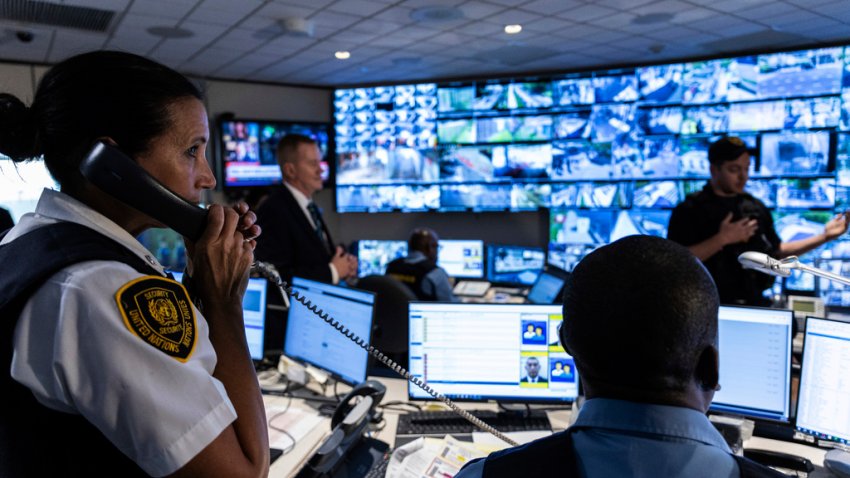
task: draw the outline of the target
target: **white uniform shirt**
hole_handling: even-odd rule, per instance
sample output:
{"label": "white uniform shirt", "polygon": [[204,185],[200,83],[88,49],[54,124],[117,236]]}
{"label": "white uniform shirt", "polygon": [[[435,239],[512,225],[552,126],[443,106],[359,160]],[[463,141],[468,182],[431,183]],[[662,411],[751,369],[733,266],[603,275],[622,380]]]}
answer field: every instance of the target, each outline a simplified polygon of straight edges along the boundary
{"label": "white uniform shirt", "polygon": [[[124,284],[144,276],[128,265],[109,261],[87,261],[70,266],[53,275],[26,303],[15,330],[11,373],[13,378],[31,389],[40,403],[55,410],[82,415],[99,429],[113,444],[152,476],[162,476],[175,472],[212,442],[237,416],[221,382],[212,376],[217,358],[209,338],[208,324],[195,308],[196,334],[194,350],[185,362],[181,362],[144,341],[127,328],[116,303],[115,294]],[[84,204],[60,192],[44,190],[34,213],[25,215],[17,226],[8,233],[3,244],[43,225],[64,221],[85,225],[125,246],[159,271],[164,269],[140,243],[124,229]]]}

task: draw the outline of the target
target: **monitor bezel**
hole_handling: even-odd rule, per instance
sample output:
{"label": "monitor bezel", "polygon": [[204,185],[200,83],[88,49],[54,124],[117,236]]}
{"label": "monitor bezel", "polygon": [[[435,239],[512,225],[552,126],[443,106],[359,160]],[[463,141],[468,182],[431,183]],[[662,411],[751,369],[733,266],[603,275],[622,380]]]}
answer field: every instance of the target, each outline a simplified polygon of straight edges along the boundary
{"label": "monitor bezel", "polygon": [[[714,398],[709,405],[708,413],[717,415],[738,416],[757,421],[774,423],[793,426],[796,415],[796,409],[792,409],[792,389],[791,382],[792,376],[791,358],[793,354],[793,328],[794,320],[793,311],[786,309],[782,309],[767,307],[721,304],[720,307],[736,309],[755,310],[769,310],[769,311],[786,313],[790,316],[791,320],[789,324],[789,348],[788,352],[789,358],[786,370],[786,375],[789,381],[785,398],[786,401],[787,419],[760,416],[742,411],[739,407],[733,410],[718,408],[714,405]],[[718,308],[718,341],[719,339],[719,310]],[[720,352],[718,343],[718,359],[720,359]],[[721,375],[720,380],[721,387],[723,379]]]}
{"label": "monitor bezel", "polygon": [[[308,365],[319,369],[328,374],[328,376],[336,381],[352,386],[355,386],[362,382],[351,381],[337,373],[311,360],[298,356],[294,356],[287,353],[286,344],[287,342],[286,337],[289,333],[290,321],[290,314],[293,309],[291,305],[287,313],[287,321],[282,350],[283,355],[297,363],[304,365]],[[292,278],[291,286],[293,290],[296,288],[295,280],[305,280],[323,286],[327,286],[347,290],[352,290],[369,295],[373,297],[372,308],[368,337],[360,337],[366,343],[371,343],[375,317],[375,304],[377,297],[375,293],[360,289],[343,287],[296,276]],[[364,360],[364,381],[368,378],[369,368],[369,359],[371,356],[366,350],[361,347],[361,349],[365,355]],[[312,319],[325,321],[317,314],[313,312],[305,305],[305,309],[313,315],[318,315]],[[292,304],[299,301],[293,294]],[[327,316],[331,319],[339,321],[336,317]],[[324,326],[332,327],[327,321]],[[319,313],[323,309],[319,306]],[[357,344],[352,339],[352,344]],[[337,328],[337,334],[341,332]],[[340,325],[345,325],[341,321]],[[319,304],[313,304],[315,307]]]}
{"label": "monitor bezel", "polygon": [[[477,396],[446,394],[436,389],[433,390],[454,402],[480,403],[494,401],[499,403],[514,404],[542,404],[570,406],[583,395],[583,388],[581,384],[581,375],[576,365],[575,369],[576,379],[576,397],[561,399],[496,396],[487,395]],[[408,323],[409,333],[412,329],[409,324],[411,307],[419,304],[450,305],[464,304],[462,303],[423,301],[411,301],[408,305]],[[408,380],[407,389],[407,396],[409,401],[437,401],[433,396],[423,397],[414,397],[411,392],[411,387],[417,386],[412,380]],[[468,305],[490,305],[498,307],[511,307],[524,306],[541,307],[551,306],[555,304],[504,304],[492,303],[486,304],[474,303]],[[410,334],[408,340],[408,364],[411,361]],[[412,378],[413,373],[408,370]],[[566,352],[571,357],[573,355]]]}
{"label": "monitor bezel", "polygon": [[325,128],[327,136],[327,149],[322,159],[328,166],[328,179],[323,182],[323,187],[332,187],[335,183],[335,175],[336,165],[329,158],[335,158],[335,133],[332,122],[290,120],[236,117],[228,115],[221,115],[215,119],[215,173],[221,190],[226,193],[230,193],[268,188],[281,185],[283,181],[265,184],[247,185],[228,185],[225,176],[225,169],[223,129],[223,124],[227,122],[250,122],[289,126],[296,125],[304,125],[321,127]]}
{"label": "monitor bezel", "polygon": [[[801,366],[801,371],[799,379],[797,400],[795,404],[794,415],[795,420],[793,426],[794,430],[812,437],[816,440],[846,446],[850,446],[850,434],[845,438],[835,439],[831,439],[820,436],[819,432],[805,430],[801,430],[796,420],[798,416],[800,405],[800,393],[802,386],[803,371]],[[815,319],[829,322],[842,323],[847,324],[850,328],[850,323],[845,321],[821,317],[807,315],[805,322],[805,331],[809,331],[809,319]],[[807,332],[803,332],[803,342],[801,354],[801,362],[806,357],[806,336]]]}

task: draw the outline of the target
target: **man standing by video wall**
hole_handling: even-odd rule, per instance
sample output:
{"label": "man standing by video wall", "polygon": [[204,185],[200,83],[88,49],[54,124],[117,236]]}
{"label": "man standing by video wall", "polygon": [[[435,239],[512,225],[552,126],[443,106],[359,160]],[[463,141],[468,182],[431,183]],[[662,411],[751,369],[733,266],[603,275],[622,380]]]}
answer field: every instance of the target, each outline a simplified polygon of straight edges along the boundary
{"label": "man standing by video wall", "polygon": [[738,137],[724,137],[712,144],[708,151],[710,178],[701,191],[690,195],[674,209],[670,219],[667,237],[685,246],[704,263],[716,283],[721,303],[769,306],[770,300],[764,297],[764,291],[773,285],[775,278],[759,272],[743,269],[736,258],[745,251],[761,252],[777,258],[803,254],[842,235],[848,229],[848,212],[840,214],[827,223],[822,233],[794,241],[782,242],[776,232],[770,212],[762,202],[744,191],[748,180],[753,151]]}

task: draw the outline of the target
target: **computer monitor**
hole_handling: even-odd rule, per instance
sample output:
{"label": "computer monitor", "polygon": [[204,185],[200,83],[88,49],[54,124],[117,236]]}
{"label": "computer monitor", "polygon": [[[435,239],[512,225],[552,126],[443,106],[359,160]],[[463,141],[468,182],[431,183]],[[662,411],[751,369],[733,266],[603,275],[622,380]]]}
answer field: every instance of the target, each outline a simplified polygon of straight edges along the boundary
{"label": "computer monitor", "polygon": [[850,367],[850,323],[824,319],[808,317],[804,337],[802,366],[797,403],[796,428],[819,439],[850,445],[850,422],[847,418],[847,413],[850,408],[850,384],[846,372]]}
{"label": "computer monitor", "polygon": [[793,312],[789,310],[751,307],[721,306],[719,312],[719,325],[718,338],[721,390],[715,393],[710,411],[740,415],[750,418],[790,423],[791,347]]}
{"label": "computer monitor", "polygon": [[468,278],[484,278],[484,248],[482,240],[447,240],[441,239],[439,243],[438,260],[438,264],[441,268],[445,269],[449,276],[453,277]]}
{"label": "computer monitor", "polygon": [[[575,400],[578,394],[579,382],[574,360],[561,346],[558,339],[558,331],[563,319],[560,305],[451,303],[411,302],[409,306],[409,361],[411,374],[427,383],[438,392],[454,400],[569,403]],[[410,399],[431,399],[431,396],[413,384],[408,384],[408,392]]]}
{"label": "computer monitor", "polygon": [[[243,318],[246,336],[250,354],[252,359],[258,362],[264,359],[265,320],[266,314],[267,280],[262,278],[249,278],[248,284],[243,299]],[[171,272],[177,282],[182,282],[183,272]]]}
{"label": "computer monitor", "polygon": [[[298,300],[292,299],[289,311],[283,352],[286,356],[318,367],[329,373],[333,378],[352,385],[361,383],[366,380],[368,355],[366,351],[328,324]],[[294,277],[292,283],[293,291],[305,297],[314,305],[341,323],[350,331],[366,341],[371,341],[371,335],[375,297],[373,293],[350,288],[331,285],[301,278]]]}
{"label": "computer monitor", "polygon": [[406,241],[394,240],[357,240],[358,273],[358,277],[364,277],[370,275],[384,275],[387,265],[392,261],[397,258],[406,256],[408,252],[408,245]]}
{"label": "computer monitor", "polygon": [[492,283],[498,283],[516,285],[529,285],[533,284],[544,267],[546,256],[543,248],[532,247],[501,245],[491,245],[487,245],[487,280]]}
{"label": "computer monitor", "polygon": [[559,304],[566,279],[567,272],[560,274],[555,274],[549,271],[542,271],[539,275],[536,281],[529,291],[527,298],[529,302],[536,304]]}

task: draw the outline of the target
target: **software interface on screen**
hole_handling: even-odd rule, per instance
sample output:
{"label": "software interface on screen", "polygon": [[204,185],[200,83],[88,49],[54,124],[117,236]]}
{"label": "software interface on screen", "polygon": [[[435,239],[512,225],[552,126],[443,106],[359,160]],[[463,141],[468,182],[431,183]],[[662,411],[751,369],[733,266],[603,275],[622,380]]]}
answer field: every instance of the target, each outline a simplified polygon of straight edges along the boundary
{"label": "software interface on screen", "polygon": [[796,425],[799,430],[824,440],[828,440],[850,445],[850,381],[847,374],[850,369],[850,323],[808,317],[804,340],[802,365],[797,408]]}
{"label": "software interface on screen", "polygon": [[[266,309],[267,280],[260,278],[250,278],[243,299],[243,317],[246,337],[250,354],[253,360],[260,361],[264,359],[264,340]],[[182,282],[183,272],[171,272],[177,282]]]}
{"label": "software interface on screen", "polygon": [[[336,378],[350,384],[357,384],[365,381],[366,377],[368,353],[317,316],[303,304],[297,300],[292,300],[289,311],[284,350],[286,356],[309,363],[326,371]],[[343,287],[335,286],[295,277],[292,283],[292,288],[365,341],[369,341],[372,325],[375,297],[372,293]]]}
{"label": "software interface on screen", "polygon": [[[409,310],[410,331],[409,356],[411,374],[426,382],[438,392],[457,400],[497,400],[521,402],[547,401],[552,402],[572,402],[578,394],[578,376],[573,359],[559,344],[558,331],[563,319],[561,306],[555,305],[471,304],[411,303]],[[409,396],[413,399],[431,399],[430,395],[410,383]]]}
{"label": "software interface on screen", "polygon": [[717,392],[711,405],[711,411],[736,414],[759,419],[767,419],[788,422],[790,415],[790,372],[793,311],[787,310],[721,306],[719,312],[719,327],[718,338],[721,390]]}
{"label": "software interface on screen", "polygon": [[408,251],[408,243],[405,241],[383,240],[358,240],[357,245],[358,269],[358,277],[364,277],[370,275],[384,275],[387,265],[396,258],[405,257]]}
{"label": "software interface on screen", "polygon": [[530,290],[527,296],[528,301],[535,304],[554,304],[559,298],[558,296],[564,285],[565,280],[561,277],[543,271],[539,276],[537,280]]}
{"label": "software interface on screen", "polygon": [[438,265],[445,270],[450,277],[472,278],[484,278],[484,250],[483,241],[479,240],[439,240]]}
{"label": "software interface on screen", "polygon": [[529,285],[533,284],[545,265],[545,251],[541,248],[499,245],[487,245],[487,280],[494,283],[501,283],[521,285]]}

